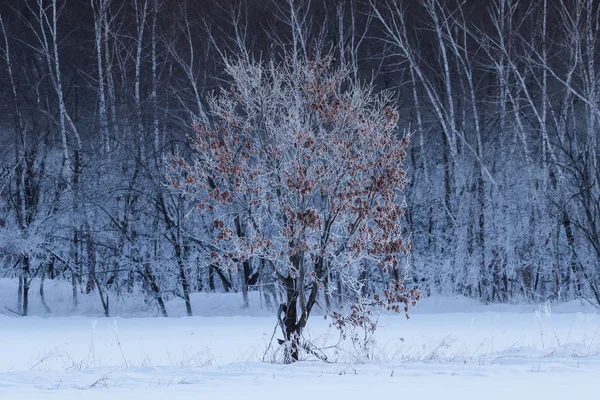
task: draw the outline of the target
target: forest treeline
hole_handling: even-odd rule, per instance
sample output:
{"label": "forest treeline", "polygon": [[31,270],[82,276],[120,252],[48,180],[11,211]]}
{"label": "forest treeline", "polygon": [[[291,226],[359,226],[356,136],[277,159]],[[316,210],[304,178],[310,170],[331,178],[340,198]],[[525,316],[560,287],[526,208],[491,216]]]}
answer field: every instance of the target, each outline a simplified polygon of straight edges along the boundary
{"label": "forest treeline", "polygon": [[[399,112],[398,133],[412,132],[405,167],[407,174],[405,229],[411,243],[409,282],[427,295],[460,294],[489,302],[563,300],[585,298],[600,305],[600,1],[596,0],[404,0],[4,0],[0,5],[0,276],[18,279],[17,312],[27,315],[30,290],[42,296],[45,279],[70,281],[74,309],[81,293],[96,293],[107,316],[121,294],[138,291],[165,316],[165,301],[176,296],[185,299],[189,315],[193,313],[189,296],[200,291],[239,291],[247,301],[249,291],[260,290],[268,303],[278,305],[281,297],[275,278],[258,256],[230,269],[213,262],[205,238],[212,237],[215,226],[202,212],[190,212],[190,202],[167,183],[166,163],[171,153],[186,158],[192,154],[193,123],[214,123],[208,104],[211,96],[231,87],[225,61],[244,59],[277,64],[290,53],[307,61],[317,56],[331,56],[334,64],[346,66],[353,82],[373,82],[377,91],[391,90]],[[385,272],[367,263],[359,275],[364,293],[399,277],[397,270]],[[349,295],[340,272],[329,273],[321,294],[328,304],[344,303]]]}

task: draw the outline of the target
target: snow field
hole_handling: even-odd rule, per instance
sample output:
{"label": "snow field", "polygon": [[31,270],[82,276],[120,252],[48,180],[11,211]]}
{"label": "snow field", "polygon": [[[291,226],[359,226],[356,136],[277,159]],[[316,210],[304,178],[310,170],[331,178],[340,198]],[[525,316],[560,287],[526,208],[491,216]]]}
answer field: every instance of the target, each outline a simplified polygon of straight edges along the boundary
{"label": "snow field", "polygon": [[[154,318],[29,317],[24,319],[0,314],[0,399],[145,399],[200,399],[204,398],[295,399],[340,397],[351,399],[372,396],[416,397],[428,399],[507,399],[566,399],[581,395],[594,398],[600,373],[600,319],[588,311],[575,313],[576,305],[562,306],[564,312],[559,313],[545,307],[517,312],[457,302],[468,312],[431,313],[428,307],[442,301],[450,311],[450,300],[433,299],[424,302],[408,321],[397,315],[385,315],[380,318],[375,344],[370,350],[371,360],[348,340],[326,351],[331,363],[309,360],[293,365],[282,365],[262,361],[275,324],[274,316],[236,316],[233,308],[229,317]],[[321,315],[310,319],[307,335],[315,344],[326,347],[338,344],[338,334]],[[235,303],[231,296],[222,296],[222,304]],[[270,349],[266,357],[278,355]]]}

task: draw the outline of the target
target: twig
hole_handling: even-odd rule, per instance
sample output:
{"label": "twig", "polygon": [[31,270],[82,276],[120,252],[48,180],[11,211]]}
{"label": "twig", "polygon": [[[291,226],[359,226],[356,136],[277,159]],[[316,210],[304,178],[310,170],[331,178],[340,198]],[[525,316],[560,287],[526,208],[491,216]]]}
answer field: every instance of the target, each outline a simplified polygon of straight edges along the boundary
{"label": "twig", "polygon": [[22,317],[24,316],[23,313],[20,313],[9,308],[5,306],[5,309],[9,311],[10,312]]}
{"label": "twig", "polygon": [[596,304],[586,297],[582,296],[581,297],[581,298],[588,302],[590,304],[597,309],[600,310],[600,305]]}
{"label": "twig", "polygon": [[311,354],[319,359],[324,362],[329,363],[329,361],[327,357],[324,353],[318,351],[318,349],[308,341],[306,339],[302,342],[301,346],[307,353]]}
{"label": "twig", "polygon": [[275,335],[277,330],[277,328],[279,325],[279,321],[278,321],[275,326],[270,340],[268,346],[265,351],[262,358],[263,362],[265,361],[266,357],[267,354],[270,349]]}

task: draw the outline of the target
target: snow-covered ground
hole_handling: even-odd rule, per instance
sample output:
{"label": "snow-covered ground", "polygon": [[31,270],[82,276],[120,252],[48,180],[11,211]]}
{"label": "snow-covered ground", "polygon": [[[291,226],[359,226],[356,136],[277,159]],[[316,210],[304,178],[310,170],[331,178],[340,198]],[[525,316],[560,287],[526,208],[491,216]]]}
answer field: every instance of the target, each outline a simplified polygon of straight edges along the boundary
{"label": "snow-covered ground", "polygon": [[[326,351],[332,363],[310,360],[291,365],[262,362],[276,319],[257,304],[252,312],[240,309],[240,295],[210,295],[195,298],[200,315],[216,308],[219,315],[176,318],[112,318],[73,316],[56,317],[38,316],[23,318],[11,316],[0,302],[4,315],[0,315],[0,399],[78,399],[174,399],[315,399],[327,398],[354,399],[385,396],[396,398],[453,399],[535,399],[596,398],[600,375],[600,319],[591,308],[575,303],[553,307],[517,306],[483,306],[461,298],[428,298],[413,312],[410,321],[399,315],[382,315],[370,360],[347,341]],[[316,344],[328,347],[338,343],[338,334],[321,315],[309,321],[308,337]],[[207,301],[220,307],[203,307],[199,304]],[[274,355],[270,348],[266,359]]]}

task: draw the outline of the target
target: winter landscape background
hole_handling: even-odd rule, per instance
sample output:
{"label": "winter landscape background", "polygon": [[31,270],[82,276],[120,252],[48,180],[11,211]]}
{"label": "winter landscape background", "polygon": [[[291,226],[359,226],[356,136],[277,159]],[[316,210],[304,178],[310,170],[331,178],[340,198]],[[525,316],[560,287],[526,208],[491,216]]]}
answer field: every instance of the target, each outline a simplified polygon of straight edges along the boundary
{"label": "winter landscape background", "polygon": [[[439,397],[562,397],[588,393],[600,368],[600,325],[594,314],[600,305],[600,50],[600,0],[397,1],[393,0],[3,0],[0,11],[0,398],[157,396],[240,395],[303,397],[346,394],[355,397],[368,386],[388,395]],[[285,203],[262,193],[284,176]],[[374,161],[346,168],[355,155]],[[332,166],[339,165],[340,180],[333,182]],[[339,186],[349,189],[330,202]],[[515,384],[498,388],[498,382],[508,379]],[[378,143],[362,147],[371,134]],[[293,197],[300,209],[287,207]]]}

